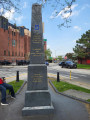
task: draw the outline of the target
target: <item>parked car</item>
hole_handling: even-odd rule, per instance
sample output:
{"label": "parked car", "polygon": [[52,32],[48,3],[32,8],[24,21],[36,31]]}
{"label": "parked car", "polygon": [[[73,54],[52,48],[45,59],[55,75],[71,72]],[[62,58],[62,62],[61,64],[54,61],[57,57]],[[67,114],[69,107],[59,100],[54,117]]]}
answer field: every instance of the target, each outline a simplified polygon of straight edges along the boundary
{"label": "parked car", "polygon": [[66,62],[63,61],[62,60],[59,64],[59,66],[61,66]]}
{"label": "parked car", "polygon": [[46,61],[45,63],[48,67],[49,64],[50,63]]}
{"label": "parked car", "polygon": [[28,60],[17,60],[16,63],[18,65],[26,65],[30,64],[30,61]]}
{"label": "parked car", "polygon": [[64,62],[61,66],[62,66],[63,69],[63,67],[70,68],[77,68],[77,66],[74,62],[70,61],[68,61]]}
{"label": "parked car", "polygon": [[5,60],[1,62],[1,65],[10,65],[12,63],[10,61],[6,60]]}
{"label": "parked car", "polygon": [[0,64],[1,66],[2,62],[0,59]]}

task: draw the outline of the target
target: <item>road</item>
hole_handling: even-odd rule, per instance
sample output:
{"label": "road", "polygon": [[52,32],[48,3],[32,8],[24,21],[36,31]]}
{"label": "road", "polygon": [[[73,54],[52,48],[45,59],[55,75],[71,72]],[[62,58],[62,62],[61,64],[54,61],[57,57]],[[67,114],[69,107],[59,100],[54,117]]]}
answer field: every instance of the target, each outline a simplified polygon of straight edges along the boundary
{"label": "road", "polygon": [[[83,83],[84,84],[88,84],[90,87],[90,70],[78,69],[74,69],[62,68],[59,66],[57,65],[59,64],[51,64],[47,67],[47,71],[48,73],[56,76],[57,75],[57,71],[58,73],[59,71],[61,78],[68,80],[66,79],[70,79],[70,70],[71,72],[71,80],[77,82]],[[23,76],[21,75],[25,76],[26,75],[27,76],[26,72],[27,74],[27,66],[11,66],[7,67],[9,66],[3,66],[5,67],[0,67],[0,77],[1,77],[5,76],[7,79],[14,78],[15,80],[16,75],[16,71],[19,71],[20,75]]]}
{"label": "road", "polygon": [[58,74],[56,73],[59,72],[61,77],[64,77],[66,79],[70,79],[70,70],[71,72],[71,80],[74,81],[84,83],[90,85],[90,70],[78,69],[72,69],[64,68],[60,68],[62,67],[57,65],[59,64],[53,64],[53,65],[48,67],[48,73]]}
{"label": "road", "polygon": [[[74,100],[70,98],[60,95],[54,92],[52,88],[50,87],[49,86],[50,95],[51,93],[52,102],[54,106],[55,110],[55,112],[52,118],[50,119],[49,117],[47,120],[76,120],[89,120],[90,116],[90,105],[82,103],[76,100]],[[11,102],[10,105],[4,108],[1,105],[0,108],[0,115],[1,119],[6,120],[7,117],[7,120],[12,120],[11,115],[12,113],[13,119],[14,120],[30,120],[27,118],[23,118],[21,114],[21,111],[24,105],[24,101],[25,95],[24,97],[25,93],[26,87],[25,88],[19,95],[18,94],[16,100]],[[81,71],[77,69],[65,69],[60,68],[57,64],[49,64],[51,65],[47,67],[48,73],[54,74],[54,75],[59,71],[62,76],[68,75],[66,77],[68,80],[69,76],[69,71],[71,70],[72,72],[72,80],[80,80],[87,81],[87,83],[90,82],[88,78],[90,78],[89,70],[83,70]],[[12,78],[15,79],[16,73],[16,71],[20,71],[20,74],[25,74],[25,77],[26,80],[27,66],[12,66],[10,67],[0,67],[0,76],[4,76],[8,79]],[[35,119],[31,118],[31,120],[36,120],[36,119],[35,117]],[[23,79],[24,77],[21,76],[21,79]],[[46,120],[46,117],[45,119],[42,119],[43,120]],[[41,120],[41,119],[37,119],[38,120]],[[84,73],[81,72],[83,71]]]}

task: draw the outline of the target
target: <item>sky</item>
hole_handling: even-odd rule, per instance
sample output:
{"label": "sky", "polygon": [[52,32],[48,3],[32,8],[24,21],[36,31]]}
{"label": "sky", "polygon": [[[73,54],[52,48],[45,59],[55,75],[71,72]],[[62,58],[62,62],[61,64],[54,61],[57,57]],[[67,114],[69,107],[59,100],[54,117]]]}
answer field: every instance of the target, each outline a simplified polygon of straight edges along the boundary
{"label": "sky", "polygon": [[[44,23],[44,34],[43,32],[44,39],[47,39],[47,48],[51,48],[50,49],[52,52],[52,57],[61,56],[61,55],[63,56],[67,53],[73,53],[73,48],[74,48],[76,44],[76,40],[80,39],[82,34],[83,34],[87,31],[90,30],[90,0],[75,0],[77,1],[73,3],[71,9],[72,7],[72,15],[71,13],[70,18],[72,21],[68,24],[72,27],[68,28],[62,27],[60,30],[57,25],[62,23],[63,22],[63,18],[67,17],[69,13],[64,13],[62,9],[59,9],[57,8],[59,12],[57,16],[55,16],[56,9],[55,11],[51,6],[51,4],[46,4],[44,8],[42,8],[42,20]],[[10,20],[8,21],[14,24],[15,22],[17,26],[24,26],[30,30],[31,32],[31,20],[32,4],[36,2],[35,0],[20,0],[23,2],[21,2],[19,7],[20,7],[21,12],[20,14],[15,12],[15,11],[12,7],[11,12],[11,13],[7,12],[3,15]],[[66,11],[68,9],[66,5],[65,7]],[[1,12],[3,10],[1,9],[0,9]],[[60,15],[63,14],[63,17]]]}

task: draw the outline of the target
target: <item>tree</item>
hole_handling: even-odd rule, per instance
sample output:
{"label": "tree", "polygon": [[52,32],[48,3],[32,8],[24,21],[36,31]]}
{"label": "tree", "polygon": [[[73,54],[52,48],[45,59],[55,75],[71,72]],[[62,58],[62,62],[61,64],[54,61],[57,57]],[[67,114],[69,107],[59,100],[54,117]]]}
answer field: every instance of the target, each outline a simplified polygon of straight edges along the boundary
{"label": "tree", "polygon": [[[69,28],[67,27],[70,27],[69,23],[71,23],[71,19],[70,18],[72,11],[72,4],[76,1],[74,0],[61,0],[63,1],[59,0],[34,0],[34,2],[36,2],[42,5],[42,7],[45,7],[47,5],[51,5],[51,6],[53,10],[52,19],[54,19],[58,17],[59,16],[61,16],[61,20],[59,24],[57,25],[60,29],[62,26]],[[0,0],[0,10],[2,15],[3,15],[5,11],[11,11],[11,7],[12,8],[16,9],[14,10],[18,12],[20,11],[19,7],[20,8],[19,6],[20,0]],[[29,2],[31,2],[30,0]]]}
{"label": "tree", "polygon": [[62,56],[58,56],[57,59],[59,59],[61,61],[62,60]]}
{"label": "tree", "polygon": [[19,4],[20,0],[0,0],[0,8],[1,14],[4,14],[5,11],[11,11],[11,10],[13,7],[15,11],[19,12]]}
{"label": "tree", "polygon": [[90,58],[90,30],[89,30],[87,31],[86,32],[86,33],[82,35],[80,39],[76,41],[77,45],[76,43],[75,49],[74,47],[73,50],[78,57],[79,58]]}
{"label": "tree", "polygon": [[67,56],[68,59],[73,59],[73,53],[68,53],[64,56]]}
{"label": "tree", "polygon": [[42,5],[44,8],[46,4],[47,6],[49,4],[50,5],[51,3],[51,7],[52,7],[54,11],[53,12],[52,19],[59,17],[57,16],[61,16],[61,17],[63,20],[63,22],[60,21],[60,22],[57,26],[60,28],[63,26],[68,28],[69,26],[70,28],[69,23],[71,23],[71,21],[70,17],[72,12],[72,8],[71,8],[73,3],[77,0],[61,0],[63,1],[59,0],[37,0],[40,4],[40,1]]}
{"label": "tree", "polygon": [[45,57],[46,61],[49,57],[51,57],[52,52],[50,51],[52,50],[48,49],[46,50],[45,51]]}

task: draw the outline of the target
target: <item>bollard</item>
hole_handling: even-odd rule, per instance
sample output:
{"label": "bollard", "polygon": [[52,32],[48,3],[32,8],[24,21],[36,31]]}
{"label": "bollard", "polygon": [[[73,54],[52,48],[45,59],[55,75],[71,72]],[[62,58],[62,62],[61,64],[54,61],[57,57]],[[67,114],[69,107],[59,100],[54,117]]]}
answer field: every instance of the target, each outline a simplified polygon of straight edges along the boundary
{"label": "bollard", "polygon": [[19,82],[19,71],[17,71],[16,74],[16,82]]}
{"label": "bollard", "polygon": [[60,82],[59,76],[59,72],[57,72],[57,82]]}
{"label": "bollard", "polygon": [[71,79],[71,70],[70,72],[70,81]]}

